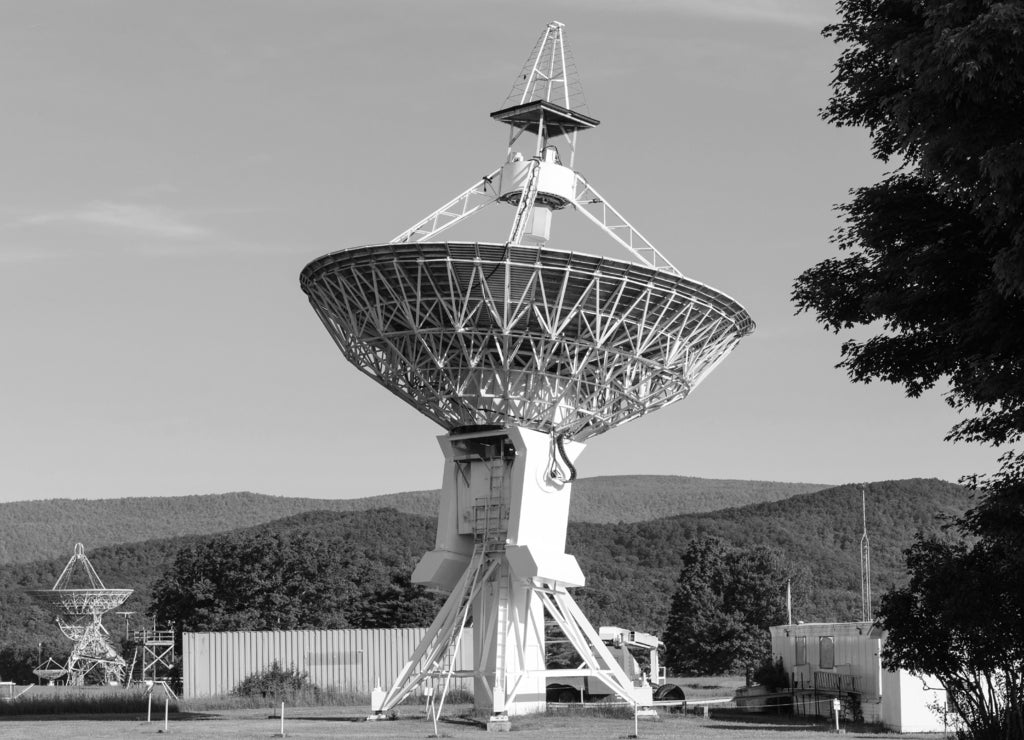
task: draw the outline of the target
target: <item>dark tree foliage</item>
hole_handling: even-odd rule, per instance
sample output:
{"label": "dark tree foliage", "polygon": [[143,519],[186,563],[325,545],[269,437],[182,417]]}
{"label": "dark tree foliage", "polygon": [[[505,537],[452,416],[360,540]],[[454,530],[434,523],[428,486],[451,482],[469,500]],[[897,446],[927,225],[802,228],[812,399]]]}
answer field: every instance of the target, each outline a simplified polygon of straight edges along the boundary
{"label": "dark tree foliage", "polygon": [[672,599],[663,640],[666,646],[666,666],[673,675],[720,674],[760,665],[770,658],[769,626],[782,623],[785,618],[783,599],[786,577],[779,555],[770,549],[761,547],[746,549],[732,548],[718,538],[704,538],[692,541],[685,551],[677,589]]}
{"label": "dark tree foliage", "polygon": [[909,586],[883,595],[881,624],[889,631],[883,654],[884,662],[937,678],[947,690],[948,699],[972,737],[999,740],[1024,737],[1020,699],[1024,692],[1024,634],[1020,634],[1021,610],[1024,605],[1024,579],[1021,575],[1019,555],[1015,568],[1007,567],[1011,561],[996,543],[980,542],[968,547],[963,541],[951,542],[935,538],[919,541],[907,552],[907,564],[912,576]]}
{"label": "dark tree foliage", "polygon": [[901,163],[896,172],[880,183],[853,191],[853,200],[839,209],[846,219],[835,240],[844,257],[828,259],[804,272],[796,281],[793,299],[800,310],[816,312],[819,322],[835,331],[876,324],[882,330],[867,339],[843,343],[841,364],[856,381],[880,379],[903,385],[912,397],[946,379],[948,404],[971,415],[950,432],[951,439],[998,443],[1017,442],[1024,430],[1024,267],[1024,87],[1024,7],[1019,3],[982,1],[844,0],[838,4],[841,20],[825,32],[843,46],[825,118],[836,125],[867,127],[876,157]]}
{"label": "dark tree foliage", "polygon": [[[343,515],[346,521],[358,521],[361,526],[360,538],[344,539],[316,524],[316,515],[300,515],[289,520],[289,527],[260,528],[209,538],[182,548],[169,569],[154,587],[150,612],[158,621],[173,624],[179,630],[199,631],[251,629],[281,629],[414,626],[428,623],[437,607],[437,599],[409,582],[410,561],[395,525],[402,520],[396,512],[378,511]],[[320,517],[337,524],[338,514]]]}
{"label": "dark tree foliage", "polygon": [[1020,458],[1008,459],[1002,470],[990,479],[976,480],[975,485],[986,494],[980,503],[956,522],[961,538],[920,537],[905,555],[912,580],[905,586],[884,595],[879,620],[889,633],[883,655],[885,663],[937,677],[946,688],[950,701],[964,726],[958,735],[983,740],[1021,740],[1024,736],[1024,508],[1021,504],[1024,475]]}
{"label": "dark tree foliage", "polygon": [[1024,528],[1024,456],[1013,450],[1024,435],[1024,129],[1024,3],[989,0],[839,0],[839,21],[824,32],[843,46],[824,119],[839,126],[862,126],[870,133],[874,156],[898,166],[882,183],[855,190],[851,202],[839,208],[846,221],[834,240],[845,256],[829,259],[807,270],[796,280],[793,298],[799,310],[815,312],[820,323],[837,332],[857,327],[881,328],[872,337],[844,342],[840,366],[856,381],[885,380],[903,386],[912,397],[945,381],[947,403],[966,417],[949,432],[948,439],[1010,446],[997,476],[966,479],[981,494],[979,504],[956,522],[960,540],[919,537],[906,554],[911,581],[883,598],[881,621],[889,629],[887,664],[933,674],[944,683],[964,724],[963,733],[975,738],[1024,738],[1024,625],[1022,535]]}
{"label": "dark tree foliage", "polygon": [[323,543],[307,536],[283,536],[277,533],[258,533],[228,535],[180,550],[167,575],[155,590],[151,609],[158,621],[197,631],[312,627],[327,628],[348,626],[345,608],[357,593],[345,571],[353,554],[328,550]]}

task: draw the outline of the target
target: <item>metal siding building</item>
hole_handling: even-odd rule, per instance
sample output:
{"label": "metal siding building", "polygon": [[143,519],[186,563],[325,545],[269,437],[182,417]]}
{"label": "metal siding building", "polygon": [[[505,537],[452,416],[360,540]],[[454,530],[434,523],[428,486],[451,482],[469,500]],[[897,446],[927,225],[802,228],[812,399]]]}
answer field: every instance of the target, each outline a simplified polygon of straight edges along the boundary
{"label": "metal siding building", "polygon": [[871,622],[849,622],[845,623],[804,623],[770,627],[773,659],[781,659],[791,685],[790,690],[795,714],[829,716],[833,697],[856,695],[865,721],[882,723],[887,729],[899,732],[941,732],[946,728],[945,717],[938,709],[945,706],[945,693],[932,677],[913,677],[906,670],[889,671],[883,668],[880,656],[886,635]]}
{"label": "metal siding building", "polygon": [[[290,631],[256,631],[183,633],[183,698],[208,697],[230,693],[245,678],[267,668],[275,661],[284,669],[293,667],[300,673],[308,673],[309,681],[322,689],[368,694],[378,682],[386,689],[391,685],[425,633],[425,628],[397,629],[298,630]],[[472,628],[466,628],[455,664],[455,670],[472,670]],[[453,679],[452,687],[472,691],[472,679]]]}

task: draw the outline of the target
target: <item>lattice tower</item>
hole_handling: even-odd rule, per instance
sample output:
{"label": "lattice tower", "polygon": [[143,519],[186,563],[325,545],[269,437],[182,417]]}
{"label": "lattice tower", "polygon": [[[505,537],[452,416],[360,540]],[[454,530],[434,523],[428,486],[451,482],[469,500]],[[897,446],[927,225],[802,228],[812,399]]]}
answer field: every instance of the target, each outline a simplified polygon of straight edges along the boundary
{"label": "lattice tower", "polygon": [[[503,107],[490,116],[510,128],[505,161],[489,174],[387,243],[345,249],[315,260],[302,271],[300,285],[339,349],[356,367],[449,432],[438,439],[446,458],[436,546],[418,565],[412,580],[451,594],[411,661],[374,710],[378,717],[427,681],[442,682],[440,710],[464,624],[473,622],[477,705],[490,705],[493,722],[506,722],[509,715],[544,709],[546,680],[569,675],[544,666],[544,618],[553,618],[579,653],[582,667],[574,673],[602,680],[620,697],[636,705],[651,704],[651,686],[632,685],[566,590],[585,582],[574,557],[564,553],[570,485],[584,440],[686,397],[755,326],[747,312],[730,296],[685,276],[574,169],[578,134],[600,123],[581,111],[582,91],[561,22],[547,25]],[[563,211],[580,213],[624,251],[620,259],[548,247],[553,213]],[[506,239],[443,241],[440,235],[497,203],[514,207]],[[532,153],[516,149],[533,136]]]}

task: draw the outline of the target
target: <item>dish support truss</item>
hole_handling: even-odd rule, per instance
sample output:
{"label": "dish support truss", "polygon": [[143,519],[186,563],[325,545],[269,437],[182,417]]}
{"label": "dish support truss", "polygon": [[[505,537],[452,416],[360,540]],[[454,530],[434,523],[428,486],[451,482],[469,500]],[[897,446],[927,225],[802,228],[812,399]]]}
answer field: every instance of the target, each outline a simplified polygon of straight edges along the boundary
{"label": "dish support truss", "polygon": [[124,658],[115,651],[110,642],[108,631],[101,622],[102,611],[87,617],[82,617],[76,621],[57,616],[57,622],[63,634],[75,643],[65,667],[68,685],[77,686],[84,686],[86,676],[95,671],[102,671],[104,683],[108,685],[121,685],[125,684],[127,663]]}
{"label": "dish support truss", "polygon": [[[555,162],[555,152],[548,150],[546,161],[540,158],[512,161],[488,174],[451,200],[392,239],[390,243],[427,242],[435,240],[439,235],[494,203],[514,201],[517,211],[506,244],[528,243],[542,244],[547,242],[547,235],[528,227],[537,223],[534,209],[546,202],[551,210],[570,207],[583,215],[621,246],[641,264],[677,276],[683,274],[581,175]],[[562,181],[556,193],[553,185],[542,191],[543,186],[556,180]],[[564,195],[554,199],[558,192]]]}
{"label": "dish support truss", "polygon": [[[567,590],[585,582],[575,558],[564,552],[571,488],[562,469],[582,452],[583,444],[566,443],[558,454],[549,435],[520,427],[451,433],[438,438],[446,459],[435,549],[423,557],[413,573],[412,581],[451,593],[414,653],[375,711],[374,719],[398,705],[425,681],[438,686],[440,699],[433,707],[434,721],[442,712],[448,687],[454,677],[473,677],[476,707],[491,707],[491,722],[506,722],[508,717],[545,709],[547,678],[570,676],[600,677],[624,702],[647,707],[653,702],[650,684],[633,685]],[[580,656],[579,669],[545,669],[545,615],[554,620]],[[473,623],[473,670],[454,670],[454,656],[458,655],[465,628]]]}

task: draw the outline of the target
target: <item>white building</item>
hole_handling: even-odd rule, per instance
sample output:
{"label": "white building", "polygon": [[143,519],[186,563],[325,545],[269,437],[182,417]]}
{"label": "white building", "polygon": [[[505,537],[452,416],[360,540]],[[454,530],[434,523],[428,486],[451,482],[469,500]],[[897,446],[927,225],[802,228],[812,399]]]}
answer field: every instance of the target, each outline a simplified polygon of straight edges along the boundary
{"label": "white building", "polygon": [[[293,668],[300,673],[307,673],[309,682],[325,690],[368,694],[378,683],[385,689],[390,687],[426,632],[425,628],[403,628],[399,629],[364,629],[183,633],[183,697],[187,699],[229,694],[247,677],[267,669],[275,662],[285,669]],[[472,628],[467,628],[454,663],[456,671],[472,667]],[[473,688],[471,679],[454,678],[450,687],[470,692]]]}
{"label": "white building", "polygon": [[781,659],[789,680],[795,714],[828,716],[834,699],[839,698],[847,704],[859,704],[864,721],[880,723],[895,732],[943,732],[946,728],[946,693],[935,678],[913,676],[904,670],[890,671],[882,668],[880,655],[886,634],[869,622],[848,622],[844,623],[811,623],[770,627],[773,659]]}

